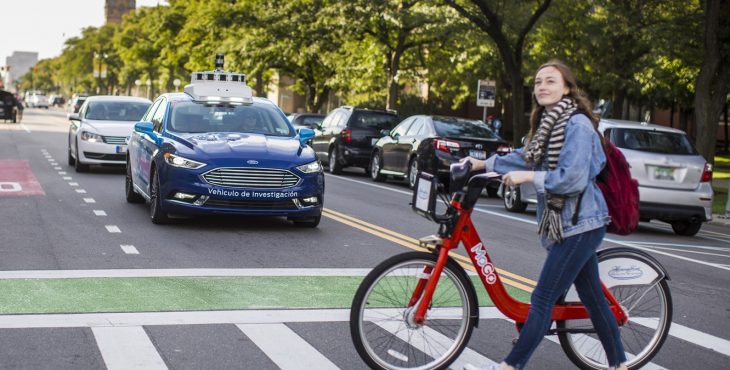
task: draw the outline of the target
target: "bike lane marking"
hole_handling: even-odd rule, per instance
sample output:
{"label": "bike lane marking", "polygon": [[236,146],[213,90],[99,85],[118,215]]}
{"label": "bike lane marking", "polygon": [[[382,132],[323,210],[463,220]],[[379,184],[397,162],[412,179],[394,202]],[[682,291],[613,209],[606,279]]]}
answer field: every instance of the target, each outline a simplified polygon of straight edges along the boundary
{"label": "bike lane marking", "polygon": [[25,196],[36,195],[45,196],[45,192],[35,176],[27,160],[0,160],[0,196]]}

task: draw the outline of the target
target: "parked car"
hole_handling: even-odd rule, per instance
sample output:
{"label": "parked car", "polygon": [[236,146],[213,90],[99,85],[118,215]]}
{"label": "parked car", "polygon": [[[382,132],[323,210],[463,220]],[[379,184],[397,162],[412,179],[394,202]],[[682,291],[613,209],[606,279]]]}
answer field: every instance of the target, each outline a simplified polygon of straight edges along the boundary
{"label": "parked car", "polygon": [[[406,179],[411,189],[415,184],[418,171],[424,171],[438,176],[441,183],[448,184],[449,174],[449,166],[467,156],[484,159],[494,153],[505,154],[511,152],[507,142],[500,138],[481,121],[445,116],[416,115],[406,118],[391,131],[383,130],[384,136],[376,142],[370,157],[370,176],[375,181],[383,181],[389,176]],[[487,189],[489,196],[496,196],[498,185]]]}
{"label": "parked car", "polygon": [[234,214],[265,216],[284,216],[300,227],[316,227],[320,221],[324,198],[324,177],[321,165],[314,152],[306,143],[314,134],[312,130],[304,128],[297,134],[278,106],[265,99],[252,97],[252,89],[242,82],[242,75],[217,72],[195,72],[192,83],[186,86],[185,93],[170,93],[161,95],[137,125],[129,142],[125,194],[127,201],[132,203],[149,201],[151,222],[159,224],[169,222],[169,214],[184,215]]}
{"label": "parked car", "polygon": [[312,145],[319,158],[327,165],[330,172],[334,174],[341,173],[342,169],[349,166],[361,167],[367,171],[369,168],[372,149],[375,143],[382,135],[381,130],[391,130],[400,120],[395,111],[389,110],[373,110],[346,106],[342,106],[331,111],[324,120],[322,126],[322,133],[312,139]]}
{"label": "parked car", "polygon": [[314,130],[316,134],[320,129],[322,125],[325,115],[316,113],[294,113],[287,117],[295,129],[308,128]]}
{"label": "parked car", "polygon": [[[684,131],[672,128],[643,122],[604,119],[600,121],[599,131],[622,151],[630,166],[632,175],[639,183],[640,201],[640,220],[647,221],[654,219],[669,223],[676,234],[687,236],[695,235],[701,229],[703,222],[711,220],[713,192],[711,184],[712,176],[712,167],[696,150]],[[534,188],[531,184],[523,184],[518,188],[504,188],[504,207],[511,211],[524,211],[527,203],[535,203],[536,196]]]}
{"label": "parked car", "polygon": [[49,96],[48,101],[49,106],[53,106],[62,107],[65,103],[65,99],[64,97],[60,95],[55,94]]}
{"label": "parked car", "polygon": [[49,108],[49,104],[48,97],[45,95],[38,93],[30,95],[29,99],[29,103],[30,107],[39,108],[43,108],[47,109]]}
{"label": "parked car", "polygon": [[78,94],[74,94],[70,100],[69,99],[67,114],[68,117],[75,113],[78,113],[80,109],[84,102],[88,97],[87,95]]}
{"label": "parked car", "polygon": [[128,96],[95,96],[87,99],[82,106],[78,113],[71,114],[68,138],[68,165],[73,166],[77,172],[87,172],[90,165],[124,165],[126,161],[127,141],[132,133],[135,123],[139,121],[151,104],[148,99]]}
{"label": "parked car", "polygon": [[2,90],[0,90],[0,118],[5,122],[10,121],[14,123],[19,122],[22,115],[22,105],[18,102],[16,98],[12,93]]}

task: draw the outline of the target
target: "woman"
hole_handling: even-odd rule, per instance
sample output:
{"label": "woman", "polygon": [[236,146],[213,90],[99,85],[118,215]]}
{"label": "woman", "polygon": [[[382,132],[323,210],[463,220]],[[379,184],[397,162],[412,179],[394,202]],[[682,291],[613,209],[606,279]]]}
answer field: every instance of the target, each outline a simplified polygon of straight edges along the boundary
{"label": "woman", "polygon": [[[599,279],[596,251],[603,239],[609,218],[606,203],[595,181],[606,161],[600,137],[595,129],[598,119],[591,113],[590,104],[578,88],[572,72],[561,62],[552,61],[538,68],[534,80],[534,107],[531,117],[531,139],[526,147],[502,157],[493,156],[485,161],[469,157],[464,160],[472,163],[472,169],[501,172],[505,186],[515,186],[527,182],[534,183],[538,196],[538,231],[543,245],[548,251],[547,257],[531,299],[531,307],[517,342],[510,353],[501,364],[488,366],[488,370],[522,369],[549,329],[551,322],[550,316],[554,305],[561,295],[573,284],[587,309],[612,368],[625,370],[625,355],[616,321],[603,295]],[[466,369],[476,369],[471,364]]]}

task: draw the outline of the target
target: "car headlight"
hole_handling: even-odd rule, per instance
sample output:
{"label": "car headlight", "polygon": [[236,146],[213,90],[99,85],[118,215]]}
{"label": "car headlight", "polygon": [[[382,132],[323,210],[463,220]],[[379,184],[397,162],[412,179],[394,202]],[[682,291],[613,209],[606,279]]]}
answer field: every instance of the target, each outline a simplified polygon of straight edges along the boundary
{"label": "car headlight", "polygon": [[168,164],[175,167],[185,168],[192,169],[197,169],[202,167],[206,165],[206,164],[189,159],[169,153],[164,153],[163,157]]}
{"label": "car headlight", "polygon": [[103,140],[102,136],[97,134],[86,131],[82,131],[81,134],[81,140],[87,141],[90,142],[103,142]]}
{"label": "car headlight", "polygon": [[310,163],[298,166],[296,168],[300,171],[304,173],[310,173],[319,172],[322,170],[322,166],[320,165],[319,161],[315,161]]}

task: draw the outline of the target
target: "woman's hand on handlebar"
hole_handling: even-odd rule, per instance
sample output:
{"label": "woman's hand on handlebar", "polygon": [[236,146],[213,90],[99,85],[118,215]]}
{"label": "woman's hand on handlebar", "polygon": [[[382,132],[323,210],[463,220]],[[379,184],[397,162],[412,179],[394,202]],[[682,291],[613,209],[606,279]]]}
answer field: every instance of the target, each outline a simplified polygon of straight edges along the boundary
{"label": "woman's hand on handlebar", "polygon": [[466,157],[462,159],[461,158],[460,163],[470,162],[472,166],[471,169],[473,171],[483,171],[485,168],[485,160],[481,160],[471,157]]}
{"label": "woman's hand on handlebar", "polygon": [[515,186],[527,182],[533,182],[535,173],[534,171],[511,171],[503,176],[503,183],[507,186]]}

